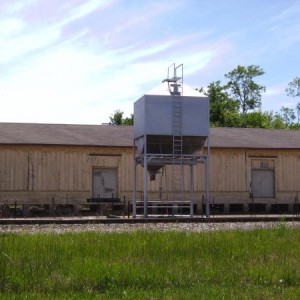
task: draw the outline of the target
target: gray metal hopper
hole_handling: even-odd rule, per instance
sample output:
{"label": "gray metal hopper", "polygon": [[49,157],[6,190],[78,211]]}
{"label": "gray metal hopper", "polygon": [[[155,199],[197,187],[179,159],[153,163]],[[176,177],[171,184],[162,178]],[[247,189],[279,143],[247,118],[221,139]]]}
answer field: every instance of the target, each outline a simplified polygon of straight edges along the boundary
{"label": "gray metal hopper", "polygon": [[[144,154],[145,146],[148,154],[154,153],[157,154],[174,154],[174,143],[173,139],[174,133],[174,101],[178,102],[181,107],[180,134],[182,138],[182,155],[192,154],[201,151],[206,141],[209,134],[209,98],[186,85],[182,85],[182,94],[178,96],[171,95],[169,90],[168,83],[164,82],[156,88],[147,93],[134,103],[134,138],[140,154]],[[151,176],[151,179],[155,178],[154,174],[159,170],[157,166],[148,165],[148,170]]]}
{"label": "gray metal hopper", "polygon": [[[183,84],[183,65],[176,66],[174,62],[168,69],[168,75],[161,85],[147,93],[134,103],[134,163],[133,217],[136,215],[136,196],[137,188],[136,184],[137,174],[137,166],[140,165],[144,168],[143,173],[143,199],[144,217],[148,217],[148,191],[147,182],[148,172],[150,176],[150,180],[154,180],[159,170],[165,166],[170,165],[172,170],[171,178],[172,180],[172,199],[170,203],[167,188],[165,185],[166,196],[163,200],[163,189],[161,185],[158,199],[151,198],[151,208],[154,205],[172,207],[172,215],[174,216],[178,210],[178,206],[182,207],[188,203],[190,208],[190,216],[194,215],[194,177],[193,172],[194,166],[201,164],[205,164],[206,192],[206,215],[209,216],[209,182],[208,178],[209,146],[209,98],[193,89]],[[189,186],[190,192],[189,200],[187,203],[184,182],[184,170],[190,169],[190,182]],[[202,154],[202,150],[207,140],[207,152]],[[181,70],[181,77],[176,76]],[[136,147],[139,149],[136,154]],[[173,73],[172,78],[169,73]],[[162,183],[162,175],[160,178]]]}

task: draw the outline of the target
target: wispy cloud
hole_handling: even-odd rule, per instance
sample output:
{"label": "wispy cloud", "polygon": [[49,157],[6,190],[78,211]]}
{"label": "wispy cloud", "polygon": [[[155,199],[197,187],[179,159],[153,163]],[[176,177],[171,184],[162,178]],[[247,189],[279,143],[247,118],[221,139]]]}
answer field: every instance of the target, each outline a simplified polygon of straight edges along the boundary
{"label": "wispy cloud", "polygon": [[[71,9],[69,13],[56,25],[60,26],[64,26],[79,19],[83,18],[92,13],[100,9],[104,9],[110,6],[116,5],[115,4],[119,1],[117,0],[89,0],[80,5]],[[70,6],[71,8],[71,3]]]}
{"label": "wispy cloud", "polygon": [[128,18],[114,29],[114,33],[121,33],[136,27],[142,24],[149,24],[149,21],[165,14],[165,13],[173,11],[177,9],[182,5],[181,1],[172,1],[172,5],[168,2],[151,2],[145,3],[145,5],[141,7],[138,11],[134,9],[128,10],[125,12],[128,14]]}
{"label": "wispy cloud", "polygon": [[19,33],[24,29],[25,25],[23,21],[18,18],[11,17],[9,18],[2,18],[0,21],[0,35],[2,38],[6,37],[11,37]]}
{"label": "wispy cloud", "polygon": [[265,94],[263,95],[268,96],[281,95],[285,93],[285,86],[281,84],[282,85],[272,86],[267,88],[269,89],[267,89]]}
{"label": "wispy cloud", "polygon": [[300,3],[296,1],[292,4],[267,20],[266,23],[268,27],[267,31],[275,36],[280,43],[278,44],[282,47],[288,47],[292,43],[300,41],[300,29],[299,25]]}
{"label": "wispy cloud", "polygon": [[[165,78],[168,66],[172,63],[184,63],[184,74],[186,82],[197,87],[208,85],[212,81],[222,79],[225,74],[238,64],[257,63],[258,59],[270,53],[270,48],[278,38],[298,40],[296,14],[292,8],[285,7],[280,14],[269,16],[267,21],[256,20],[256,27],[244,28],[229,13],[225,4],[222,17],[225,23],[218,23],[220,18],[215,18],[215,11],[219,9],[213,2],[185,0],[164,1],[90,0],[74,0],[70,2],[55,0],[25,0],[12,2],[7,0],[7,6],[0,2],[0,98],[3,104],[0,113],[0,121],[20,121],[79,123],[99,123],[107,121],[110,114],[116,109],[122,109],[127,114],[132,113],[134,101]],[[277,82],[271,82],[272,89],[267,87],[266,103],[281,108],[281,103],[286,103],[286,96],[278,90],[279,85],[288,81],[280,78]],[[271,46],[263,40],[260,44],[254,39],[249,39],[249,33],[257,35],[262,28],[273,38]],[[278,54],[273,46],[274,56]],[[229,3],[235,9],[233,1]],[[278,101],[272,102],[275,96]],[[235,25],[230,28],[229,23]]]}
{"label": "wispy cloud", "polygon": [[52,28],[48,29],[43,29],[32,32],[24,30],[24,33],[17,35],[13,37],[4,36],[0,37],[0,42],[3,46],[0,49],[0,63],[8,63],[14,61],[19,58],[33,51],[47,48],[49,46],[54,43],[58,41],[60,36],[60,32]]}
{"label": "wispy cloud", "polygon": [[3,14],[8,14],[13,15],[17,13],[19,13],[25,8],[32,4],[32,3],[36,1],[37,0],[23,0],[21,1],[1,1],[0,4],[0,10],[2,13]]}

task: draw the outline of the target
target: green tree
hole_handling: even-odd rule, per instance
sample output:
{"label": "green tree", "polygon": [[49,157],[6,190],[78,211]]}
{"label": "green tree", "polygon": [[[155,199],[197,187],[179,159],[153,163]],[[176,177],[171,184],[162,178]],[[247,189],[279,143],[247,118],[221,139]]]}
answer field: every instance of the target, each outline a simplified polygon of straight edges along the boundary
{"label": "green tree", "polygon": [[116,110],[109,118],[110,118],[110,123],[114,125],[133,125],[133,115],[132,113],[130,117],[123,118],[124,112],[120,110]]}
{"label": "green tree", "polygon": [[228,121],[232,125],[235,114],[238,112],[238,103],[230,98],[224,86],[222,86],[220,81],[216,81],[209,84],[206,93],[202,87],[199,91],[210,97],[210,121],[212,126],[228,126]]}
{"label": "green tree", "polygon": [[[295,77],[292,81],[288,83],[288,87],[286,88],[286,92],[288,96],[295,97],[300,97],[300,77]],[[298,118],[298,125],[300,122],[300,103],[299,101],[296,107],[297,114]]]}
{"label": "green tree", "polygon": [[253,78],[263,75],[264,73],[263,69],[255,65],[251,65],[247,67],[238,65],[239,66],[224,76],[230,80],[225,87],[230,90],[231,94],[231,98],[239,103],[239,107],[244,115],[249,110],[253,110],[261,107],[261,101],[262,93],[266,91],[265,86],[260,85],[254,82]]}
{"label": "green tree", "polygon": [[300,103],[299,101],[296,107],[297,114],[298,118],[298,125],[300,122]]}
{"label": "green tree", "polygon": [[295,117],[296,118],[294,110],[290,108],[286,107],[282,107],[280,111],[280,113],[282,117],[285,124],[289,127],[291,127],[293,125],[294,121]]}
{"label": "green tree", "polygon": [[281,113],[276,112],[274,116],[272,116],[272,120],[271,123],[272,124],[271,128],[276,129],[287,129],[287,127],[281,115],[279,114]]}
{"label": "green tree", "polygon": [[130,117],[127,117],[122,120],[122,125],[133,125],[134,121],[133,122],[134,118],[134,115],[132,114],[131,113]]}
{"label": "green tree", "polygon": [[287,127],[283,121],[282,117],[278,114],[276,113],[274,116],[273,112],[269,112],[255,111],[256,112],[251,112],[243,114],[240,114],[240,127],[245,128],[268,128],[279,129],[283,129],[287,128]]}
{"label": "green tree", "polygon": [[300,97],[300,77],[295,77],[292,81],[288,83],[288,87],[286,88],[286,92],[288,96],[296,97]]}
{"label": "green tree", "polygon": [[196,90],[201,92],[210,97],[210,127],[225,127],[248,128],[262,128],[285,129],[290,128],[285,122],[283,116],[279,113],[257,111],[242,113],[239,110],[239,105],[238,101],[232,100],[226,90],[226,87],[221,85],[221,81],[217,81],[209,84],[207,89],[201,88]]}

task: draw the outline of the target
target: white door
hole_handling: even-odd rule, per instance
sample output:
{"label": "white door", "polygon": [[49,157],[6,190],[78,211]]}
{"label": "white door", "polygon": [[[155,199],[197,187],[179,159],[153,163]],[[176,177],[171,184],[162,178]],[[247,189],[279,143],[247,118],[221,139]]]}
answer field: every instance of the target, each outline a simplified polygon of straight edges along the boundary
{"label": "white door", "polygon": [[251,180],[252,194],[254,198],[260,198],[258,197],[267,198],[274,198],[275,196],[275,185],[274,174],[274,170],[266,169],[252,169],[251,172]]}
{"label": "white door", "polygon": [[92,193],[92,197],[95,198],[116,198],[117,196],[117,169],[116,169],[94,168],[96,169],[93,169]]}

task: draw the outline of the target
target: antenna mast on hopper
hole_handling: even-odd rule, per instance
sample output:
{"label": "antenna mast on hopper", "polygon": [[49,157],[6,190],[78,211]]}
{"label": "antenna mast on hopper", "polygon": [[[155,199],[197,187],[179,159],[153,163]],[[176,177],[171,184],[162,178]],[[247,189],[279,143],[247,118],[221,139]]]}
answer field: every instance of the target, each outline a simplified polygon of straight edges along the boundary
{"label": "antenna mast on hopper", "polygon": [[[167,82],[170,94],[176,96],[181,96],[183,93],[183,64],[176,66],[174,62],[173,64],[168,67],[168,69],[167,78],[162,81],[162,83]],[[173,70],[173,75],[174,76],[170,77],[170,74]],[[181,77],[176,76],[178,75],[176,74],[181,73]]]}

